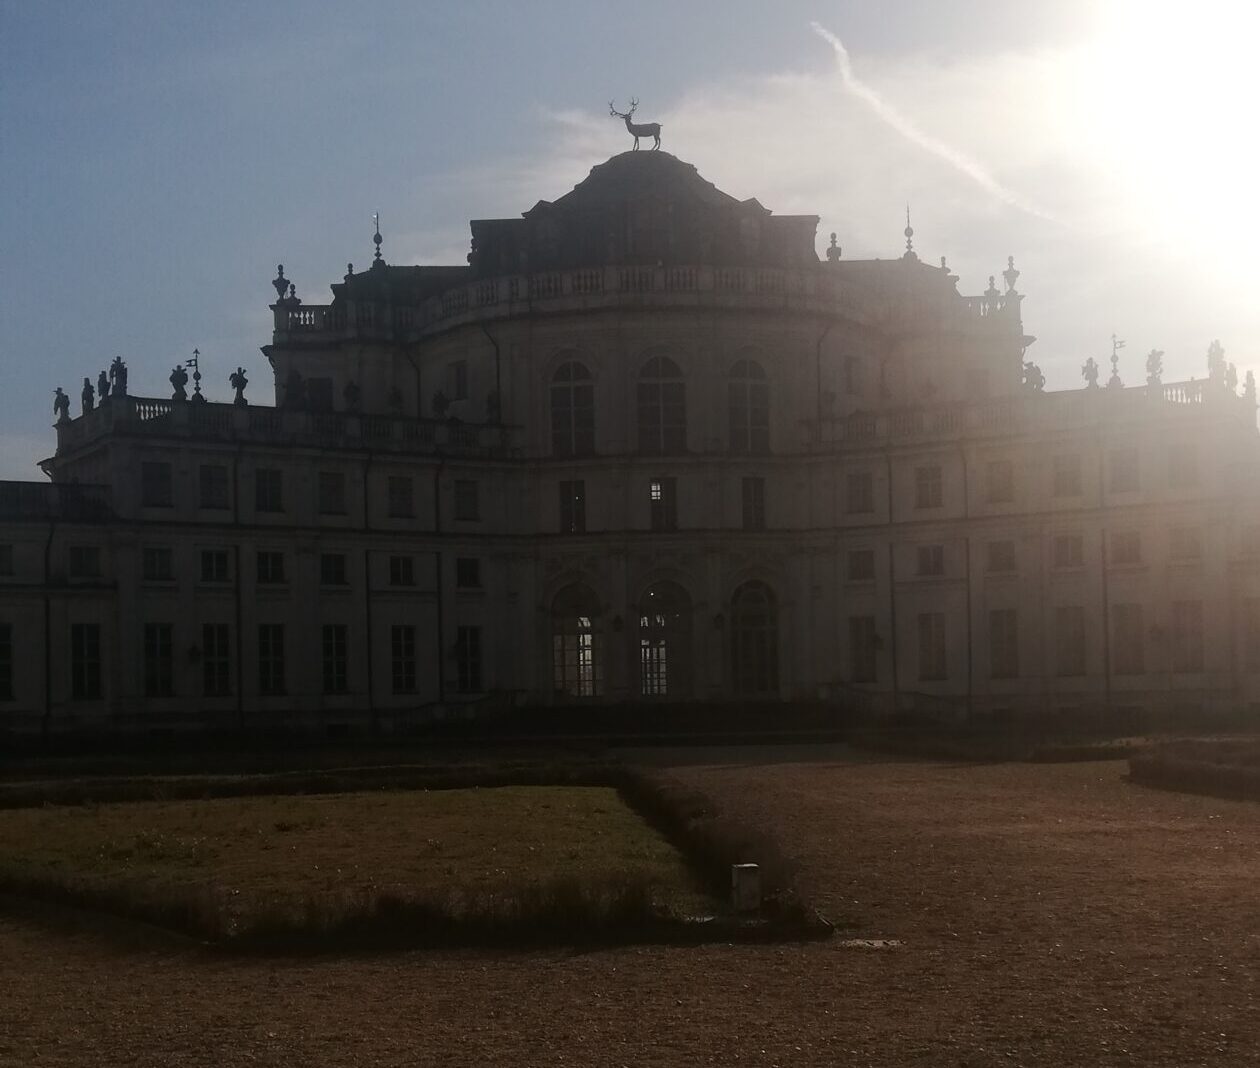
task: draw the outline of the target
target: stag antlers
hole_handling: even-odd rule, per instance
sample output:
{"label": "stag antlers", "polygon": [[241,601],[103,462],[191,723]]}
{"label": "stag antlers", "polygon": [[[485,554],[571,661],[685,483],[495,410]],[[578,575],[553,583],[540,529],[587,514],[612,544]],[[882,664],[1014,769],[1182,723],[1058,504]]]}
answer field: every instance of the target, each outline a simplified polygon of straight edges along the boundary
{"label": "stag antlers", "polygon": [[615,101],[609,101],[610,115],[627,119],[633,116],[638,104],[637,99],[632,98],[628,112],[624,113],[618,112],[615,107]]}

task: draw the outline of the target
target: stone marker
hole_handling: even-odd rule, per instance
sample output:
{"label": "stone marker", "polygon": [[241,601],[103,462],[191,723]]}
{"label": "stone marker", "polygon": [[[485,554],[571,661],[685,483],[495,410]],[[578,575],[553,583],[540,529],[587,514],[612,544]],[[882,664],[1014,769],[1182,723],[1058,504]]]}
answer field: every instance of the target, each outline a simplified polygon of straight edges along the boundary
{"label": "stone marker", "polygon": [[755,912],[761,908],[761,882],[759,866],[753,863],[733,864],[731,870],[732,882],[732,908],[737,913]]}

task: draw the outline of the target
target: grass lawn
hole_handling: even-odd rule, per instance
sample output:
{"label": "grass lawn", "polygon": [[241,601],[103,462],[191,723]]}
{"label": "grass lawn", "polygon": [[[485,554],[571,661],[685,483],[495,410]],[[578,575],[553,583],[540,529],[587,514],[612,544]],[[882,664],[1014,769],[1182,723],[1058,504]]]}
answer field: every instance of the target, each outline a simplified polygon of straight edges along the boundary
{"label": "grass lawn", "polygon": [[521,909],[521,894],[554,898],[557,886],[573,895],[608,894],[618,887],[637,886],[658,912],[682,913],[706,909],[706,902],[680,855],[630,810],[610,787],[515,787],[234,798],[0,810],[0,880],[17,880],[28,888],[73,886],[83,898],[101,891],[149,901],[198,895],[222,916],[227,932],[259,916],[291,910],[337,915],[382,900],[430,905],[447,915]]}

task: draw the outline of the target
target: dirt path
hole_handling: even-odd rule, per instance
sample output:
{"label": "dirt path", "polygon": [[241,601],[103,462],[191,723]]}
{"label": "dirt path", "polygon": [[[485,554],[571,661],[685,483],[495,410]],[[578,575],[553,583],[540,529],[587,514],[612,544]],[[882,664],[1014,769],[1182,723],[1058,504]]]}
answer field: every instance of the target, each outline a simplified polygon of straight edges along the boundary
{"label": "dirt path", "polygon": [[1120,764],[975,766],[841,762],[696,767],[674,771],[752,821],[773,825],[803,867],[804,880],[827,913],[856,922],[855,936],[901,938],[905,945],[891,950],[850,949],[831,943],[781,947],[642,948],[584,954],[422,954],[299,962],[230,961],[171,946],[138,950],[95,935],[0,918],[0,1065],[301,1065],[572,1065],[811,1064],[961,1066],[1018,1065],[1250,1065],[1260,1062],[1260,806],[1131,788]]}

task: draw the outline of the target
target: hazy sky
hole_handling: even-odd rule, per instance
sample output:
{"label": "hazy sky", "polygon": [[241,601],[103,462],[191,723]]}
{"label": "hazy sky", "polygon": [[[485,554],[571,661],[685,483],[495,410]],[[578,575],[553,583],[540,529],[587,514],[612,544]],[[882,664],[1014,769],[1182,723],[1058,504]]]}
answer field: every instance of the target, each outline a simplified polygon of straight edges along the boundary
{"label": "hazy sky", "polygon": [[323,303],[348,262],[370,263],[371,212],[379,209],[390,263],[464,262],[470,217],[511,216],[570,190],[596,163],[630,146],[623,127],[606,115],[608,98],[639,97],[641,119],[663,123],[663,145],[735,197],[755,196],[775,212],[820,214],[819,250],[834,229],[848,257],[898,256],[905,202],[912,204],[917,250],[929,263],[946,254],[964,293],[978,293],[1016,255],[1031,350],[1053,388],[1077,388],[1085,356],[1107,357],[1113,330],[1128,341],[1121,376],[1137,384],[1148,349],[1165,349],[1166,378],[1204,377],[1207,344],[1218,336],[1241,372],[1260,360],[1260,310],[1252,263],[1259,233],[1254,113],[1260,15],[1227,0],[1141,3],[743,2],[602,4],[559,2],[316,4],[0,0],[0,360],[0,477],[42,478],[32,462],[53,452],[52,387],[71,393],[119,354],[129,362],[131,393],[167,396],[169,368],[199,347],[210,399],[230,400],[227,376],[239,363],[249,369],[254,402],[271,402],[270,372],[258,349],[270,339],[270,280],[279,261],[307,302]]}

